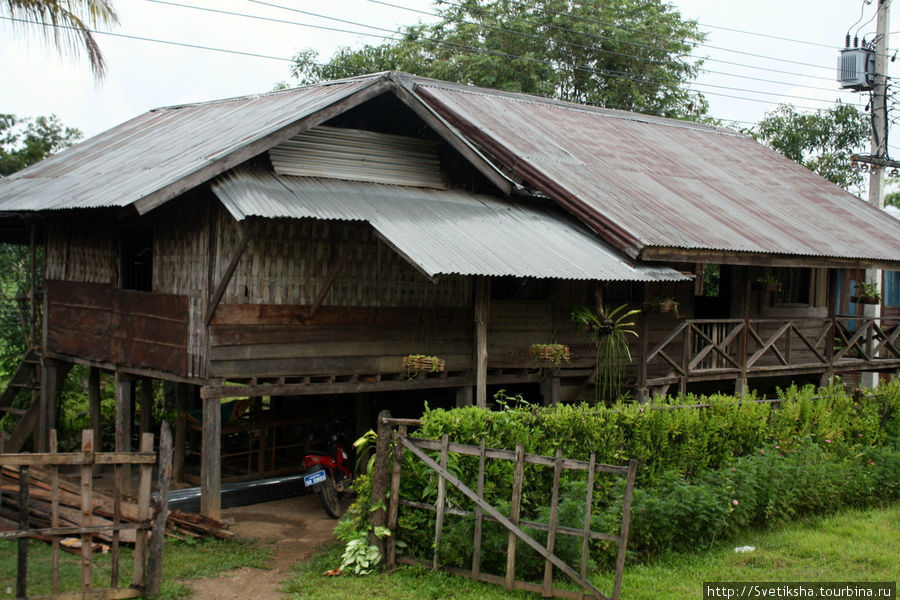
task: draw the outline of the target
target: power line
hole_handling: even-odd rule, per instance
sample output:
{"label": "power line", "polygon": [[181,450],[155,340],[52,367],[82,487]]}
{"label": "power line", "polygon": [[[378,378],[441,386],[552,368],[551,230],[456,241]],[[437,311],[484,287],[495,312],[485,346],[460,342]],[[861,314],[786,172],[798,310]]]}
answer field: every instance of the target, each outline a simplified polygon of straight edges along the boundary
{"label": "power line", "polygon": [[[95,30],[88,30],[96,34],[135,40],[225,53],[294,63],[294,59],[268,55],[181,42],[177,42],[142,36]],[[351,31],[319,25],[274,19],[276,21],[306,27],[372,37],[386,38],[386,36],[368,33]],[[772,101],[714,92],[703,92],[712,95],[771,105],[776,104]],[[74,27],[0,16],[3,20],[67,29],[75,29]],[[487,51],[487,53],[500,55],[511,58],[516,58],[538,62],[552,66],[549,62],[536,59]],[[633,78],[586,69],[580,69],[616,78],[635,80]],[[246,16],[241,13],[232,13],[215,9],[201,9],[215,12],[219,12],[233,16]],[[161,2],[161,0],[152,0],[158,2],[188,8],[200,8],[171,2]],[[480,49],[450,44],[460,49],[465,49],[476,52]],[[616,106],[610,104],[610,108],[617,108],[625,110],[634,110],[633,107]],[[802,106],[795,107],[807,110],[819,110],[812,107]],[[726,119],[718,119],[723,121],[734,122],[741,122],[736,120]],[[812,100],[822,102],[828,101],[813,98]],[[432,40],[422,40],[431,43],[438,43]],[[274,20],[264,17],[258,17],[264,20]],[[325,65],[315,63],[319,66]],[[718,118],[712,115],[711,118]]]}
{"label": "power line", "polygon": [[[662,60],[649,57],[642,57],[597,47],[563,41],[558,43],[565,46],[587,50],[599,53],[646,61],[657,64],[670,65],[671,61]],[[755,81],[822,91],[835,91],[834,88],[827,88],[749,76],[743,76],[732,73],[703,68],[700,69],[706,73],[733,77],[737,77]],[[545,41],[551,41],[546,37],[496,26],[468,21],[460,21],[463,23],[534,39]],[[436,13],[427,11],[380,0],[366,0],[372,3],[430,16],[440,16]],[[582,35],[590,35],[586,33],[556,26],[552,26],[553,28]],[[248,0],[270,6],[278,6],[273,4],[256,0]],[[602,39],[609,39],[604,36],[590,36]],[[541,24],[526,19],[525,21],[534,24]]]}
{"label": "power line", "polygon": [[[182,42],[177,42],[134,35],[87,29],[86,31],[95,34],[121,38],[177,46],[189,48],[220,52],[257,58],[261,58],[286,62],[294,62],[293,59],[243,51],[213,47]],[[66,29],[82,31],[82,29],[57,23],[53,24],[5,16],[0,15],[0,19],[15,22],[38,25],[60,29]]]}

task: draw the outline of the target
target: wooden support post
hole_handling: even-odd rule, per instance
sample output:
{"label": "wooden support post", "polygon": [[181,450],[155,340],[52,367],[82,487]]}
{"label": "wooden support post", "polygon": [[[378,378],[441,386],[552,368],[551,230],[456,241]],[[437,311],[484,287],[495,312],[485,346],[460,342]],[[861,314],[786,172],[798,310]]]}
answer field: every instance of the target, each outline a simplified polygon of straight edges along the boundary
{"label": "wooden support post", "polygon": [[204,398],[202,412],[202,446],[201,469],[201,513],[215,519],[221,519],[221,411],[219,398]]}
{"label": "wooden support post", "polygon": [[145,433],[150,432],[151,428],[152,412],[152,407],[154,400],[154,387],[152,378],[141,378],[140,413],[140,432]]}
{"label": "wooden support post", "polygon": [[477,407],[486,408],[487,398],[487,361],[488,357],[487,344],[487,324],[489,316],[490,292],[489,284],[490,280],[488,277],[476,277],[475,282],[475,337],[476,386],[475,393]]}
{"label": "wooden support post", "polygon": [[455,406],[459,408],[473,405],[474,390],[472,386],[465,386],[463,387],[457,388]]}
{"label": "wooden support post", "polygon": [[[549,554],[553,554],[555,549],[556,535],[558,524],[559,491],[563,460],[562,452],[562,448],[557,448],[555,459],[554,471],[551,496],[551,511],[549,521],[549,527],[546,547]],[[551,561],[546,560],[543,587],[542,593],[543,597],[552,597],[553,565]]]}
{"label": "wooden support post", "polygon": [[36,439],[37,452],[47,452],[49,447],[48,436],[50,429],[55,429],[56,402],[59,382],[59,364],[55,361],[44,358],[41,365],[41,378],[39,424]]}
{"label": "wooden support post", "polygon": [[[510,522],[514,525],[518,526],[520,516],[524,471],[524,445],[520,442],[516,447],[516,453],[510,513]],[[507,556],[507,561],[505,579],[505,584],[507,590],[514,590],[517,537],[511,530],[508,537]]]}
{"label": "wooden support post", "polygon": [[[27,598],[28,551],[28,537],[23,537],[18,540],[16,591],[16,598]],[[29,467],[25,466],[21,466],[19,470],[19,495],[18,499],[19,509],[19,528],[25,530],[29,529]]]}
{"label": "wooden support post", "polygon": [[33,218],[29,222],[29,245],[30,249],[29,280],[29,305],[28,309],[29,327],[29,347],[36,347],[38,343],[37,336],[37,307],[36,244],[35,224]]}
{"label": "wooden support post", "polygon": [[396,535],[398,523],[399,509],[400,480],[402,464],[403,448],[401,440],[406,438],[407,432],[407,425],[400,425],[397,430],[394,439],[393,461],[387,526],[393,534],[388,537],[385,565],[388,570],[393,569],[396,563]]}
{"label": "wooden support post", "polygon": [[[649,339],[650,335],[649,324],[650,316],[648,310],[642,310],[640,317],[640,325],[641,329],[640,338],[640,350],[639,365],[638,384],[635,396],[639,403],[644,403],[648,402],[650,398],[649,389],[647,385],[648,373]],[[643,298],[646,302],[648,298],[649,284],[645,283],[644,288]]]}
{"label": "wooden support post", "polygon": [[[476,505],[475,512],[475,526],[473,547],[472,570],[472,579],[476,581],[479,579],[481,571],[481,561],[482,537],[484,516],[483,509],[478,505]],[[477,492],[478,497],[483,497],[484,493],[486,446],[485,438],[483,436],[480,443],[479,458],[479,469],[477,479]]]}
{"label": "wooden support post", "polygon": [[184,383],[177,383],[175,389],[176,417],[173,456],[173,472],[172,476],[173,480],[177,482],[182,480],[184,471],[184,464],[187,426],[186,421],[188,392],[189,394],[188,384]]}
{"label": "wooden support post", "polygon": [[750,310],[751,284],[750,269],[745,266],[744,273],[743,314],[743,328],[741,338],[741,355],[740,359],[741,371],[740,377],[735,383],[735,396],[742,396],[748,392],[748,366],[749,354],[748,347],[750,335]]}
{"label": "wooden support post", "polygon": [[[59,484],[59,469],[58,465],[50,465],[51,489],[51,528],[58,528],[60,524],[59,521],[59,499],[60,495]],[[59,562],[60,540],[59,536],[52,536],[51,559],[51,590],[53,594],[59,593]],[[49,434],[49,452],[54,453],[58,452],[57,438],[57,429],[52,429]]]}
{"label": "wooden support post", "polygon": [[633,487],[635,482],[638,464],[638,460],[632,459],[629,462],[628,474],[626,478],[625,491],[623,499],[623,519],[618,544],[618,551],[612,600],[619,600],[622,585],[630,526],[630,519],[631,505],[633,497]]}
{"label": "wooden support post", "polygon": [[828,269],[828,317],[830,330],[825,337],[825,356],[827,363],[826,369],[819,384],[823,386],[830,384],[834,376],[834,342],[837,331],[837,304],[840,300],[837,289],[837,275],[835,269]]}
{"label": "wooden support post", "polygon": [[[115,377],[115,401],[116,405],[115,422],[115,448],[117,452],[132,452],[131,441],[131,420],[132,393],[133,389],[130,378],[117,370]],[[131,465],[122,465],[119,470],[120,488],[124,493],[129,494],[131,490]]]}
{"label": "wooden support post", "polygon": [[[389,479],[388,472],[390,465],[390,446],[392,430],[390,426],[385,423],[385,419],[390,418],[391,414],[388,410],[382,410],[378,416],[376,428],[377,436],[375,454],[375,459],[372,476],[372,505],[377,506],[383,506],[386,499]],[[384,526],[387,520],[387,512],[384,508],[380,508],[371,514],[370,521],[373,527]],[[385,541],[372,535],[370,542],[378,546],[383,556],[385,553]],[[393,536],[397,532],[392,532]]]}
{"label": "wooden support post", "polygon": [[[92,516],[93,508],[92,503],[93,455],[94,451],[92,430],[82,430],[81,450],[89,459],[81,468],[81,512],[80,527],[87,528],[92,527]],[[82,591],[87,593],[92,587],[92,557],[93,553],[92,535],[84,532],[81,536],[81,557]]]}
{"label": "wooden support post", "polygon": [[[88,378],[88,398],[91,427],[94,435],[94,443],[95,447],[98,451],[102,450],[102,424],[101,401],[101,374],[99,369],[95,367],[90,367]],[[99,471],[99,465],[95,465],[95,476]]]}
{"label": "wooden support post", "polygon": [[163,546],[168,508],[169,490],[172,471],[173,456],[172,449],[172,435],[168,423],[164,420],[161,426],[158,465],[158,494],[149,550],[147,573],[144,590],[145,596],[152,597],[156,596],[160,590],[162,575]]}
{"label": "wooden support post", "polygon": [[[146,529],[139,529],[135,533],[134,563],[132,577],[132,586],[141,587],[145,585],[145,575],[148,539],[148,533]],[[142,522],[148,521],[150,517],[150,503],[152,488],[152,464],[141,464],[140,469],[140,474],[138,500],[138,520]],[[153,453],[154,437],[152,433],[141,433],[140,452]]]}
{"label": "wooden support post", "polygon": [[[435,537],[432,569],[436,571],[439,567],[440,563],[439,554],[443,528],[444,513],[446,508],[446,479],[439,475],[438,486],[438,493],[436,503]],[[442,469],[447,469],[449,438],[448,434],[443,434],[441,442],[441,447],[440,464]]]}

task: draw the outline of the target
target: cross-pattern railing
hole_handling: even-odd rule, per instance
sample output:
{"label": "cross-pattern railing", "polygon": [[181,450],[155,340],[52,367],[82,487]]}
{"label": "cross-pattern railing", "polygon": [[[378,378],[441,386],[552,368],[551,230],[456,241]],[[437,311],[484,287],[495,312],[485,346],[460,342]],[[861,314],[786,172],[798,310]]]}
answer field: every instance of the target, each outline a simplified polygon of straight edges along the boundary
{"label": "cross-pattern railing", "polygon": [[689,382],[728,379],[744,380],[765,375],[821,374],[829,377],[836,372],[855,370],[887,370],[900,368],[900,325],[886,326],[883,319],[866,318],[857,316],[837,316],[827,319],[684,319],[664,338],[647,352],[639,386],[645,389],[678,384],[683,392]]}

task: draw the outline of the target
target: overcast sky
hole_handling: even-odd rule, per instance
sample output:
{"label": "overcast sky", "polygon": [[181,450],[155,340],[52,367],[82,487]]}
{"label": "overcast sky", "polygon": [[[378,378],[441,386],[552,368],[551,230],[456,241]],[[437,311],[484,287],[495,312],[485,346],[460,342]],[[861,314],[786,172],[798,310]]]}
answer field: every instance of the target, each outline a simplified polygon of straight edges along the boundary
{"label": "overcast sky", "polygon": [[[110,68],[106,81],[96,84],[85,59],[61,59],[35,35],[26,35],[30,27],[0,20],[0,112],[28,116],[57,114],[66,125],[79,127],[88,137],[155,107],[267,92],[279,81],[289,81],[289,58],[303,48],[315,48],[325,61],[338,46],[378,43],[383,39],[288,23],[278,23],[184,7],[205,7],[318,26],[382,35],[429,16],[370,0],[333,0],[329,2],[302,0],[184,0],[181,6],[150,0],[115,0],[121,22],[115,33],[239,51],[273,57],[259,58],[102,35],[97,37]],[[697,55],[707,57],[706,71],[697,81],[697,89],[706,93],[713,117],[753,123],[779,102],[791,102],[800,107],[817,108],[827,106],[840,96],[845,102],[866,102],[863,95],[838,91],[834,67],[846,32],[863,14],[862,25],[875,15],[875,5],[862,0],[672,0],[685,18],[696,19],[710,36]],[[434,11],[430,0],[384,0],[393,4],[424,12]],[[344,23],[265,5],[275,4],[348,21]],[[875,27],[874,20],[859,31],[872,37]],[[749,33],[799,40],[807,43],[791,42]],[[367,29],[363,24],[388,30]],[[900,21],[890,28],[900,30]]]}

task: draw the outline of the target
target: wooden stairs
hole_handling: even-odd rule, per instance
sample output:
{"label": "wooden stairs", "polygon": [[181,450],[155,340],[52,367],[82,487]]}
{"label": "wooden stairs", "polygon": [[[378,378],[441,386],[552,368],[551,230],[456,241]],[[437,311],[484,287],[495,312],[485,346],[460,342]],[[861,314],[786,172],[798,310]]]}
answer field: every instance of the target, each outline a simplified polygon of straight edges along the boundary
{"label": "wooden stairs", "polygon": [[[15,424],[11,433],[5,436],[2,451],[10,453],[18,453],[22,447],[35,430],[39,420],[40,372],[40,354],[38,348],[31,348],[25,354],[6,387],[0,394],[0,419],[5,425],[12,420]],[[23,400],[17,402],[22,392],[27,390],[29,392]]]}

